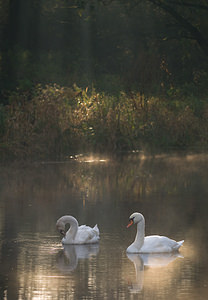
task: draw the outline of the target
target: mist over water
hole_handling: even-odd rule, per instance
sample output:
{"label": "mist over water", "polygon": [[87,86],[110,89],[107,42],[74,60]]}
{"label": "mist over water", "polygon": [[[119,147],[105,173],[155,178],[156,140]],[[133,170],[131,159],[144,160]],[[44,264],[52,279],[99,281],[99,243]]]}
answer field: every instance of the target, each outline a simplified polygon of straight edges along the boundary
{"label": "mist over water", "polygon": [[[79,156],[66,162],[35,163],[31,164],[1,166],[0,201],[0,299],[139,299],[205,299],[207,292],[207,237],[208,223],[207,218],[208,174],[207,170],[208,154],[180,154],[148,156],[138,153],[134,153],[117,159],[95,156]],[[146,235],[156,234],[165,235],[176,240],[185,240],[179,255],[126,255],[126,249],[134,239],[136,231],[134,227],[126,228],[129,215],[136,210],[145,215],[146,227]],[[91,226],[98,224],[101,239],[99,245],[62,246],[60,237],[55,226],[57,218],[67,213],[77,218],[80,225],[85,224]]]}

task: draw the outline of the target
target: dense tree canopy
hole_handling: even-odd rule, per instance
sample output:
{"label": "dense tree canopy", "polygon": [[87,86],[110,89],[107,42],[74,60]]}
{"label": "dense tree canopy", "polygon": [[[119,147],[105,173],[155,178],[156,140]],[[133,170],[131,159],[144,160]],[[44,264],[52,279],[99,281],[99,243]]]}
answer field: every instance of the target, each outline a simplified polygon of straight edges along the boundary
{"label": "dense tree canopy", "polygon": [[[49,83],[54,82],[66,85],[70,85],[75,82],[81,86],[94,85],[99,89],[111,92],[116,92],[120,90],[138,90],[142,92],[160,93],[174,88],[188,86],[192,89],[202,90],[207,86],[208,34],[208,1],[204,0],[195,1],[191,0],[9,0],[0,0],[0,29],[1,35],[0,58],[0,86],[2,91],[18,88],[27,89],[38,83]],[[4,96],[1,95],[1,102],[5,101]]]}
{"label": "dense tree canopy", "polygon": [[179,148],[196,147],[207,149],[208,141],[208,0],[35,0],[0,0],[0,154],[5,158],[55,158],[85,150],[114,151],[150,148],[163,148],[174,147]]}

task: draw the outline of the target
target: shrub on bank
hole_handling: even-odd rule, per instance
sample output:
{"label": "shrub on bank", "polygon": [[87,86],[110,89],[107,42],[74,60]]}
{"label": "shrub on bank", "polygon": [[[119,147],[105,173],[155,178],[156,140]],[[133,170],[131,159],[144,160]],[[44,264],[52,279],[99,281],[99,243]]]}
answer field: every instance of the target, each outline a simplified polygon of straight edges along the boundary
{"label": "shrub on bank", "polygon": [[0,152],[2,160],[11,159],[57,159],[75,153],[83,151],[91,151],[112,152],[137,149],[151,148],[166,149],[172,147],[178,148],[197,147],[208,147],[208,104],[200,99],[200,111],[195,103],[196,99],[182,99],[171,98],[167,99],[150,97],[148,98],[138,93],[129,95],[122,93],[117,97],[99,93],[92,89],[81,89],[76,86],[70,88],[56,85],[39,86],[29,92],[14,92],[9,96],[9,105],[0,109],[1,133]]}

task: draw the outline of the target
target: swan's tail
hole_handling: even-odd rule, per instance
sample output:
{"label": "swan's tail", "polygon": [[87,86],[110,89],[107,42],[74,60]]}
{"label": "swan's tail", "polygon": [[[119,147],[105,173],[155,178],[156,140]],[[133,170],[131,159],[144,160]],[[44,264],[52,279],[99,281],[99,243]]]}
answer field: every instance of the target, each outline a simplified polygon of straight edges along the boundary
{"label": "swan's tail", "polygon": [[185,240],[180,240],[182,241],[177,242],[176,250],[177,250],[183,245],[184,241]]}
{"label": "swan's tail", "polygon": [[93,228],[93,229],[98,236],[99,236],[100,232],[99,233],[99,229],[97,225],[97,223]]}

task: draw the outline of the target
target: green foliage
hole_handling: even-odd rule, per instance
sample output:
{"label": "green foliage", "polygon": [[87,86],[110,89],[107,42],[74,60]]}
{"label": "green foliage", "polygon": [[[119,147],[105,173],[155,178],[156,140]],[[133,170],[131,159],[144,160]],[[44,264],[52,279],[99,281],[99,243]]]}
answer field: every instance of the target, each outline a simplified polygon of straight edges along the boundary
{"label": "green foliage", "polygon": [[[206,39],[208,30],[207,7],[202,0],[187,3],[183,1],[121,0],[110,1],[54,0],[30,0],[22,0],[10,1],[0,1],[0,42],[0,90],[14,90],[18,87],[23,91],[30,89],[38,83],[45,84],[57,83],[63,86],[70,86],[75,82],[82,87],[93,85],[97,91],[103,91],[112,95],[119,95],[120,91],[138,91],[147,95],[157,95],[179,89],[189,94],[201,95],[207,93],[208,69],[206,47],[208,43]],[[6,102],[1,98],[1,103]]]}
{"label": "green foliage", "polygon": [[2,105],[0,105],[0,137],[2,137],[4,135],[5,131],[5,118],[6,120],[5,107]]}
{"label": "green foliage", "polygon": [[186,100],[174,98],[165,98],[147,97],[142,94],[136,93],[129,95],[122,93],[117,97],[98,92],[94,89],[81,89],[75,85],[71,88],[63,87],[56,85],[36,86],[30,93],[19,91],[12,93],[9,98],[10,104],[0,110],[1,133],[0,150],[2,159],[12,158],[17,159],[55,159],[83,151],[114,152],[139,149],[159,149],[197,147],[208,147],[208,102],[200,100],[200,110],[194,97],[186,98]]}
{"label": "green foliage", "polygon": [[26,0],[0,1],[0,74],[0,103],[6,106],[0,106],[0,153],[3,158],[55,158],[83,150],[118,151],[146,148],[193,147],[207,147],[208,125],[208,102],[207,98],[208,88],[208,31],[207,4],[202,0],[197,1],[133,0],[97,1],[69,0]]}

